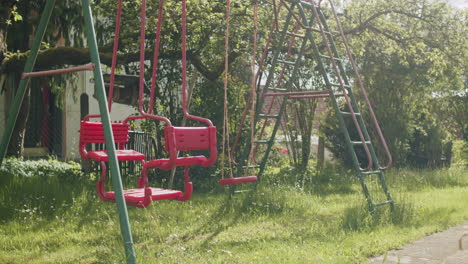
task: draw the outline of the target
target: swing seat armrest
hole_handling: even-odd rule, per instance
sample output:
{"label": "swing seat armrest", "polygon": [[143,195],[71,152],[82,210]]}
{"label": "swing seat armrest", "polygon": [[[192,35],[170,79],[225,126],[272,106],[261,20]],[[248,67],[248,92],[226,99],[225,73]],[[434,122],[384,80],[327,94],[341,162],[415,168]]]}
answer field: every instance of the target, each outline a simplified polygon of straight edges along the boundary
{"label": "swing seat armrest", "polygon": [[[201,165],[206,164],[208,160],[205,156],[190,156],[188,157],[181,157],[176,159],[175,166],[179,167],[180,166],[185,166],[183,167],[190,166]],[[145,169],[156,169],[169,170],[173,168],[170,164],[171,159],[158,159],[156,160],[149,161],[144,164]]]}
{"label": "swing seat armrest", "polygon": [[91,159],[89,157],[88,151],[86,149],[86,144],[80,144],[79,147],[79,151],[80,155],[83,159],[87,160]]}
{"label": "swing seat armrest", "polygon": [[205,162],[201,164],[201,166],[206,167],[208,167],[212,165],[216,162],[218,155],[217,147],[216,128],[215,126],[208,127],[208,128],[210,132],[209,138],[210,136],[210,145],[209,147],[210,155]]}
{"label": "swing seat armrest", "polygon": [[172,126],[170,120],[164,117],[150,114],[145,114],[141,115],[135,116],[130,116],[125,119],[124,122],[127,123],[131,120],[146,119],[150,119],[158,121],[162,121],[162,122],[166,123],[167,126]]}

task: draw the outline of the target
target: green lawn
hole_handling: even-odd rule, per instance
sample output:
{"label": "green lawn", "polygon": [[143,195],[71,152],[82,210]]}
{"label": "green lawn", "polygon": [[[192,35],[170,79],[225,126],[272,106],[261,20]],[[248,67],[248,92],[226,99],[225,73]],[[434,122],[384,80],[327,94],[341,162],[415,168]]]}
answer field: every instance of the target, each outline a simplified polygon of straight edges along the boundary
{"label": "green lawn", "polygon": [[[306,178],[303,189],[290,183],[295,177],[290,170],[271,169],[264,182],[255,193],[237,194],[230,200],[226,191],[218,187],[207,193],[197,191],[189,202],[166,201],[154,202],[148,209],[128,208],[139,263],[365,263],[369,257],[378,255],[435,231],[440,231],[468,219],[468,177],[465,170],[460,168],[431,171],[393,170],[387,174],[392,192],[398,204],[394,213],[383,210],[378,218],[369,215],[358,186],[349,173],[330,170],[320,177]],[[64,179],[57,176],[16,177],[5,174],[0,182],[0,263],[123,263],[125,259],[115,204],[101,202],[96,196],[93,181],[86,177],[75,179]]]}

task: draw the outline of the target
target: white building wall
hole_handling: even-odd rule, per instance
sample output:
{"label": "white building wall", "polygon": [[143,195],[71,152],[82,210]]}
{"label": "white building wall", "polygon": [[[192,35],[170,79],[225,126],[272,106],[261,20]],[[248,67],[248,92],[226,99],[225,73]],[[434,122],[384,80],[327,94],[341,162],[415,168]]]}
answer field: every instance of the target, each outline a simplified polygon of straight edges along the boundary
{"label": "white building wall", "polygon": [[[118,121],[122,121],[131,115],[137,113],[136,109],[130,106],[116,103],[112,103],[112,112],[110,113],[111,121],[114,122]],[[94,94],[94,82],[89,81],[93,76],[93,72],[86,72],[86,77],[88,81],[86,87],[86,92],[89,97],[89,114],[99,114],[99,107],[97,99],[93,96]]]}
{"label": "white building wall", "polygon": [[74,93],[71,89],[67,89],[66,92],[65,104],[63,113],[62,118],[62,135],[63,139],[62,150],[64,160],[78,160],[80,157],[78,150],[79,137],[80,117],[80,96],[86,89],[86,82],[85,84],[86,72],[79,72],[77,80],[77,91]]}
{"label": "white building wall", "polygon": [[[99,108],[97,99],[94,96],[94,91],[93,72],[89,71],[84,72],[80,72],[79,75],[76,94],[74,96],[71,90],[67,90],[65,108],[63,116],[63,136],[64,140],[63,149],[63,156],[65,160],[79,160],[80,156],[78,150],[80,120],[81,122],[80,95],[85,92],[88,96],[89,102],[89,114],[99,114]],[[112,107],[111,122],[122,121],[127,117],[137,112],[137,110],[132,107],[126,105],[114,103]]]}

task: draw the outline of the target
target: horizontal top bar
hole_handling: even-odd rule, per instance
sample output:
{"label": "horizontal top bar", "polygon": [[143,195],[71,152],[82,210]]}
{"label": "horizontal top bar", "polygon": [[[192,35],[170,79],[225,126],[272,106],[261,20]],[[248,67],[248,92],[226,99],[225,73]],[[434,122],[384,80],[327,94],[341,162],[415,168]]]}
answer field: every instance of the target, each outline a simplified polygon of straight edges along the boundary
{"label": "horizontal top bar", "polygon": [[292,99],[302,99],[307,98],[305,99],[310,98],[326,98],[330,96],[329,94],[317,94],[313,95],[306,95],[290,96],[287,98]]}
{"label": "horizontal top bar", "polygon": [[323,90],[321,91],[306,91],[288,92],[268,92],[263,94],[263,96],[286,96],[303,95],[322,94],[324,94],[328,95],[331,92],[328,90]]}
{"label": "horizontal top bar", "polygon": [[94,70],[95,66],[95,65],[90,63],[90,64],[83,65],[79,66],[66,68],[62,69],[50,70],[33,72],[23,73],[21,77],[23,79],[29,78],[31,77],[44,76],[55,75],[59,74],[75,72],[80,71],[84,71],[88,70],[90,71]]}

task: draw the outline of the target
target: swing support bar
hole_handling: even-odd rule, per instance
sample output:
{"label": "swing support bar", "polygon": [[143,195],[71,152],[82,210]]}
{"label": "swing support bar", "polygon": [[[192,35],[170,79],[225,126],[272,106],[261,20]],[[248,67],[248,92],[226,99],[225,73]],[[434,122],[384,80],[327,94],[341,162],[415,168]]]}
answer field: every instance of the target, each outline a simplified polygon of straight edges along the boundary
{"label": "swing support bar", "polygon": [[22,73],[21,78],[24,79],[31,77],[46,76],[55,75],[80,71],[91,71],[95,69],[95,65],[91,63],[89,64],[79,66],[66,68],[62,69],[51,70],[32,72],[26,72]]}
{"label": "swing support bar", "polygon": [[[95,32],[94,29],[91,9],[89,0],[82,0],[85,25],[90,53],[92,63],[94,64],[94,74],[96,89],[104,132],[105,136],[113,185],[115,190],[115,195],[120,222],[121,232],[124,242],[127,263],[136,263],[136,255],[133,242],[127,210],[123,194],[121,177],[119,167],[117,160],[109,113],[104,88],[104,84],[100,62]],[[0,146],[0,166],[1,166],[7,150],[9,143],[29,81],[29,78],[24,78],[20,80],[19,87],[10,109],[9,116]],[[41,16],[39,25],[37,29],[31,50],[25,64],[24,73],[31,73],[33,69],[43,37],[51,16],[56,0],[47,0],[44,10]]]}

